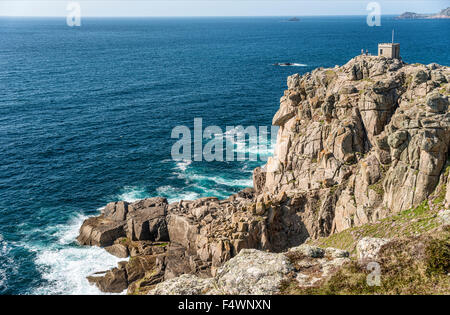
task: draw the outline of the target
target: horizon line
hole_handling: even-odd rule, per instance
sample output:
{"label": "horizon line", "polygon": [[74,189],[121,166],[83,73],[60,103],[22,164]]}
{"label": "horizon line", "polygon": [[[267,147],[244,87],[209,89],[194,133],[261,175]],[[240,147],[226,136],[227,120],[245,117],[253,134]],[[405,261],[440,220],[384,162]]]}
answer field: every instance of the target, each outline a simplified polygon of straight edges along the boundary
{"label": "horizon line", "polygon": [[[233,17],[275,17],[273,18],[280,17],[292,17],[338,17],[365,17],[368,15],[360,14],[338,14],[334,15],[330,14],[326,14],[324,15],[172,15],[174,16],[166,15],[153,15],[155,16],[149,15],[126,15],[120,16],[116,15],[106,16],[84,16],[81,18],[146,18],[204,18],[221,17],[223,18],[228,17],[232,18]],[[66,18],[66,15],[50,15],[46,16],[44,15],[40,16],[36,15],[0,15],[0,18],[6,18],[4,17],[15,18]],[[392,16],[397,16],[397,14],[385,14],[381,17]]]}

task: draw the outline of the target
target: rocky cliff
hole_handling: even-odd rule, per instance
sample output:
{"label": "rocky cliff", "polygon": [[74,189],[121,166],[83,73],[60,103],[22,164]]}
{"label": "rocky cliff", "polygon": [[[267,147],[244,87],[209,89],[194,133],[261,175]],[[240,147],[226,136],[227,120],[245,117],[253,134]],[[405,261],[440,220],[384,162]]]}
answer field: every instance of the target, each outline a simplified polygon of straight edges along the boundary
{"label": "rocky cliff", "polygon": [[446,19],[450,18],[450,7],[447,8],[442,10],[439,13],[435,14],[420,14],[412,12],[406,12],[397,17],[397,19]]}
{"label": "rocky cliff", "polygon": [[[224,200],[211,197],[168,204],[164,198],[152,198],[133,203],[119,202],[108,204],[101,216],[86,220],[80,230],[79,242],[84,245],[97,245],[120,257],[132,256],[129,261],[104,274],[91,276],[89,280],[105,291],[120,292],[128,287],[129,293],[144,293],[154,289],[156,283],[186,274],[194,274],[199,277],[186,276],[182,279],[200,286],[208,286],[211,276],[219,280],[231,274],[224,263],[245,249],[257,249],[276,253],[280,253],[305,242],[341,232],[350,228],[376,222],[381,219],[418,206],[434,191],[439,182],[446,183],[448,174],[444,174],[450,145],[450,113],[448,108],[450,89],[450,68],[437,65],[410,65],[397,60],[371,56],[358,56],[343,66],[327,69],[320,68],[301,76],[297,74],[288,78],[288,87],[280,101],[280,107],[273,119],[273,124],[280,126],[274,155],[266,165],[254,171],[254,188],[248,188]],[[327,270],[329,263],[342,262],[331,254],[318,265]],[[450,203],[450,191],[446,189],[445,205]],[[280,260],[286,257],[273,255],[269,259]],[[287,266],[281,273],[290,273]]]}

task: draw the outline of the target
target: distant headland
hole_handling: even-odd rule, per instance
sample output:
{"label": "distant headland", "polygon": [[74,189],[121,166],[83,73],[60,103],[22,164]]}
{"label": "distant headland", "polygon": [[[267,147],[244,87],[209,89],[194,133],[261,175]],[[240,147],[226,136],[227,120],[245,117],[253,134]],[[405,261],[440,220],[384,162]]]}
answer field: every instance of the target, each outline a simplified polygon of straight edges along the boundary
{"label": "distant headland", "polygon": [[447,8],[442,10],[439,13],[435,14],[420,14],[412,12],[406,12],[396,18],[399,19],[449,19],[450,17],[450,7]]}

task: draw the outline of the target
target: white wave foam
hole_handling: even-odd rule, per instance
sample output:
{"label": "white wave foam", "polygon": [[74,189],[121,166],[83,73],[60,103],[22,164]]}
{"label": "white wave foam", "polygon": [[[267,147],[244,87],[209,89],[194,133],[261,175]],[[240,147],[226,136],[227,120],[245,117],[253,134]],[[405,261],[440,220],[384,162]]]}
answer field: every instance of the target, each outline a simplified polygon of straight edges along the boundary
{"label": "white wave foam", "polygon": [[167,185],[165,186],[161,186],[156,189],[158,194],[166,197],[169,203],[176,202],[182,200],[194,200],[200,198],[200,194],[190,191],[183,191],[183,189],[172,187],[174,186]]}
{"label": "white wave foam", "polygon": [[[5,242],[3,238],[3,237],[0,233],[0,255],[1,257],[6,259],[6,263],[8,263],[8,259],[9,249],[7,246],[6,240]],[[6,288],[7,274],[6,275],[7,269],[6,271],[7,266],[5,265],[0,265],[0,288]]]}
{"label": "white wave foam", "polygon": [[227,179],[222,177],[216,176],[191,175],[193,176],[189,177],[195,180],[208,181],[212,181],[218,184],[227,186],[232,187],[248,187],[252,186],[253,182],[251,178],[245,179]]}
{"label": "white wave foam", "polygon": [[185,160],[184,161],[180,161],[176,163],[176,167],[180,170],[184,172],[185,171],[186,171],[188,167],[192,162],[193,161],[189,161]]}
{"label": "white wave foam", "polygon": [[238,154],[246,154],[246,156],[254,158],[261,157],[265,157],[273,155],[274,146],[273,139],[268,139],[261,134],[259,137],[247,139],[243,128],[236,127],[232,129],[225,132],[225,137],[229,142],[234,144],[233,151]]}
{"label": "white wave foam", "polygon": [[122,190],[122,192],[117,196],[117,200],[121,200],[129,202],[133,202],[150,197],[144,188],[136,186],[125,186]]}
{"label": "white wave foam", "polygon": [[79,215],[66,225],[58,225],[57,231],[53,235],[58,237],[58,242],[47,247],[37,244],[27,244],[28,249],[36,253],[36,257],[35,262],[41,272],[42,276],[48,283],[35,289],[32,293],[35,294],[103,294],[98,288],[88,282],[86,277],[96,272],[108,270],[116,266],[119,261],[123,260],[109,254],[103,249],[96,247],[82,247],[74,243],[80,227],[86,216]]}
{"label": "white wave foam", "polygon": [[309,65],[305,64],[297,63],[292,63],[290,64],[278,64],[278,66],[283,66],[281,67],[288,66],[302,67],[306,67]]}
{"label": "white wave foam", "polygon": [[18,264],[16,263],[11,255],[11,251],[15,243],[11,243],[6,241],[0,233],[0,295],[3,290],[7,289],[8,276],[14,276],[18,274]]}

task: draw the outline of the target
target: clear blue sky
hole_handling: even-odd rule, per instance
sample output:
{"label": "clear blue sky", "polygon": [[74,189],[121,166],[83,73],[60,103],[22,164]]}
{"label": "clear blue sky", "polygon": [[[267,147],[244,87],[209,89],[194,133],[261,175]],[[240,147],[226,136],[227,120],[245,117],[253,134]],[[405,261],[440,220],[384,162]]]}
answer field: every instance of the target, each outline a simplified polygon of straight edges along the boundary
{"label": "clear blue sky", "polygon": [[[163,1],[149,0],[128,1],[92,0],[80,0],[82,17],[95,16],[295,16],[318,15],[367,15],[366,6],[371,1],[355,0],[342,1],[338,0],[261,0],[257,1],[249,0],[205,0],[201,1],[181,0],[167,0]],[[25,1],[20,0],[10,1],[0,0],[0,16],[66,16],[67,12],[66,7],[69,1],[64,0],[42,1],[37,0]],[[423,0],[419,1],[409,0],[379,0],[382,10],[382,14],[398,14],[408,11],[420,13],[435,13],[450,5],[448,0]]]}

